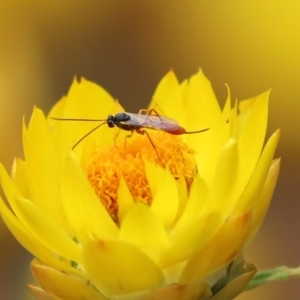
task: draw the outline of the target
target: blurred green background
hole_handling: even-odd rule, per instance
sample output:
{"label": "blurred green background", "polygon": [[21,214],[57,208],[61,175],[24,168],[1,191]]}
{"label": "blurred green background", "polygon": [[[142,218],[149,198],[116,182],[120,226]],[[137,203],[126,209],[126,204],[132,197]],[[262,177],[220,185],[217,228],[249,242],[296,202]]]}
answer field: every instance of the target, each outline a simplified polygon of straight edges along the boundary
{"label": "blurred green background", "polygon": [[[0,0],[0,159],[9,170],[14,156],[22,157],[21,140],[21,127],[23,114],[28,122],[34,104],[48,112],[50,108],[62,95],[66,94],[75,75],[85,77],[102,85],[130,111],[134,112],[147,105],[160,78],[172,68],[181,80],[191,76],[201,67],[209,78],[221,103],[227,98],[224,83],[229,84],[233,98],[243,99],[254,96],[271,88],[269,136],[279,126],[283,131],[277,155],[283,158],[282,169],[271,207],[259,234],[246,252],[246,259],[260,268],[268,268],[284,264],[295,266],[300,264],[300,113],[300,0],[265,0],[261,1],[241,0],[133,1],[129,0],[117,1],[62,1],[54,0],[34,1]],[[33,299],[26,288],[26,282],[32,282],[28,265],[31,258],[18,244],[0,221],[0,291],[1,299],[15,300],[20,299]],[[263,299],[298,299],[300,294],[300,280],[270,284],[239,296],[238,300]]]}

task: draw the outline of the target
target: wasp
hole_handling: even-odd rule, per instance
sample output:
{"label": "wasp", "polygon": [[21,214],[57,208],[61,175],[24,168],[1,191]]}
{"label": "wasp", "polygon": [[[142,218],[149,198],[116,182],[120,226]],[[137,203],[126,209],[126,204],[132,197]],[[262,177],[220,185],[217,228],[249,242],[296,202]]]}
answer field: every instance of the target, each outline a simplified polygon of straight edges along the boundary
{"label": "wasp", "polygon": [[161,160],[155,146],[148,133],[145,129],[159,130],[173,135],[192,134],[200,133],[209,130],[209,128],[207,128],[195,131],[186,131],[186,129],[179,125],[178,122],[171,118],[164,116],[159,115],[155,109],[141,109],[138,114],[125,112],[121,112],[114,115],[110,115],[105,119],[92,119],[62,118],[58,118],[52,117],[51,119],[63,121],[75,121],[102,122],[91,130],[80,139],[72,148],[73,151],[77,145],[81,142],[88,136],[100,127],[106,123],[110,129],[116,127],[126,131],[130,131],[132,133],[127,137],[130,137],[135,131],[139,134],[146,134],[159,159]]}

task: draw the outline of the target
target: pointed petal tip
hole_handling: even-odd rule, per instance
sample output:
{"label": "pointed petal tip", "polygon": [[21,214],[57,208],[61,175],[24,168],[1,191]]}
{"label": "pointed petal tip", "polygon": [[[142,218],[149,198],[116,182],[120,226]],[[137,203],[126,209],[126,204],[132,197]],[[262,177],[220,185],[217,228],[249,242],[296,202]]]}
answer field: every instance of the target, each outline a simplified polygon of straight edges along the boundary
{"label": "pointed petal tip", "polygon": [[270,175],[272,179],[273,177],[275,181],[276,180],[280,169],[281,163],[281,158],[277,158],[273,160],[270,168]]}
{"label": "pointed petal tip", "polygon": [[278,139],[279,138],[281,134],[281,130],[279,127],[275,132],[276,135],[278,135]]}
{"label": "pointed petal tip", "polygon": [[78,85],[80,83],[78,79],[77,75],[74,75],[72,85],[71,83],[71,87],[74,85]]}
{"label": "pointed petal tip", "polygon": [[200,66],[197,73],[201,75],[201,74],[205,75],[204,74],[203,70]]}
{"label": "pointed petal tip", "polygon": [[37,286],[30,284],[27,285],[28,288],[35,297],[39,300],[56,300],[52,296],[48,294],[41,288]]}

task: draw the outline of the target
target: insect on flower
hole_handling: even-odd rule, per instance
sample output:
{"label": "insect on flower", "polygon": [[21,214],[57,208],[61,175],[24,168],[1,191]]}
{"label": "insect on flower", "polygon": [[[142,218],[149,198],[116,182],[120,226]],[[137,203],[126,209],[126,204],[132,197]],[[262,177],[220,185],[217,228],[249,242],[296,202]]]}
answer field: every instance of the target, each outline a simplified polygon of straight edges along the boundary
{"label": "insect on flower", "polygon": [[117,127],[123,130],[129,131],[132,133],[126,137],[131,137],[134,131],[141,135],[146,134],[160,161],[161,161],[160,157],[155,146],[148,133],[145,129],[160,130],[168,133],[173,135],[192,134],[204,132],[210,129],[207,128],[195,131],[186,131],[186,129],[180,126],[177,121],[168,117],[163,116],[159,115],[155,109],[141,109],[138,114],[131,113],[125,112],[118,113],[115,115],[110,115],[105,119],[92,119],[62,118],[58,118],[52,117],[51,119],[63,121],[73,121],[96,122],[102,122],[82,137],[72,148],[72,150],[81,142],[88,136],[100,127],[105,124],[107,124],[109,128]]}

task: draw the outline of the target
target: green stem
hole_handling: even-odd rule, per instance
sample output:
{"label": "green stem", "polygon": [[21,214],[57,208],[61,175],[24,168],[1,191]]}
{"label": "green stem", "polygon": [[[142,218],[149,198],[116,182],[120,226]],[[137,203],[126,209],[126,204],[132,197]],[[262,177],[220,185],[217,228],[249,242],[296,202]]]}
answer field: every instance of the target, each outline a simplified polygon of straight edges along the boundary
{"label": "green stem", "polygon": [[272,269],[258,272],[252,279],[249,283],[245,289],[246,290],[250,290],[267,283],[272,281],[291,280],[289,279],[299,278],[300,276],[300,266],[296,268],[289,268],[285,266],[282,266]]}

